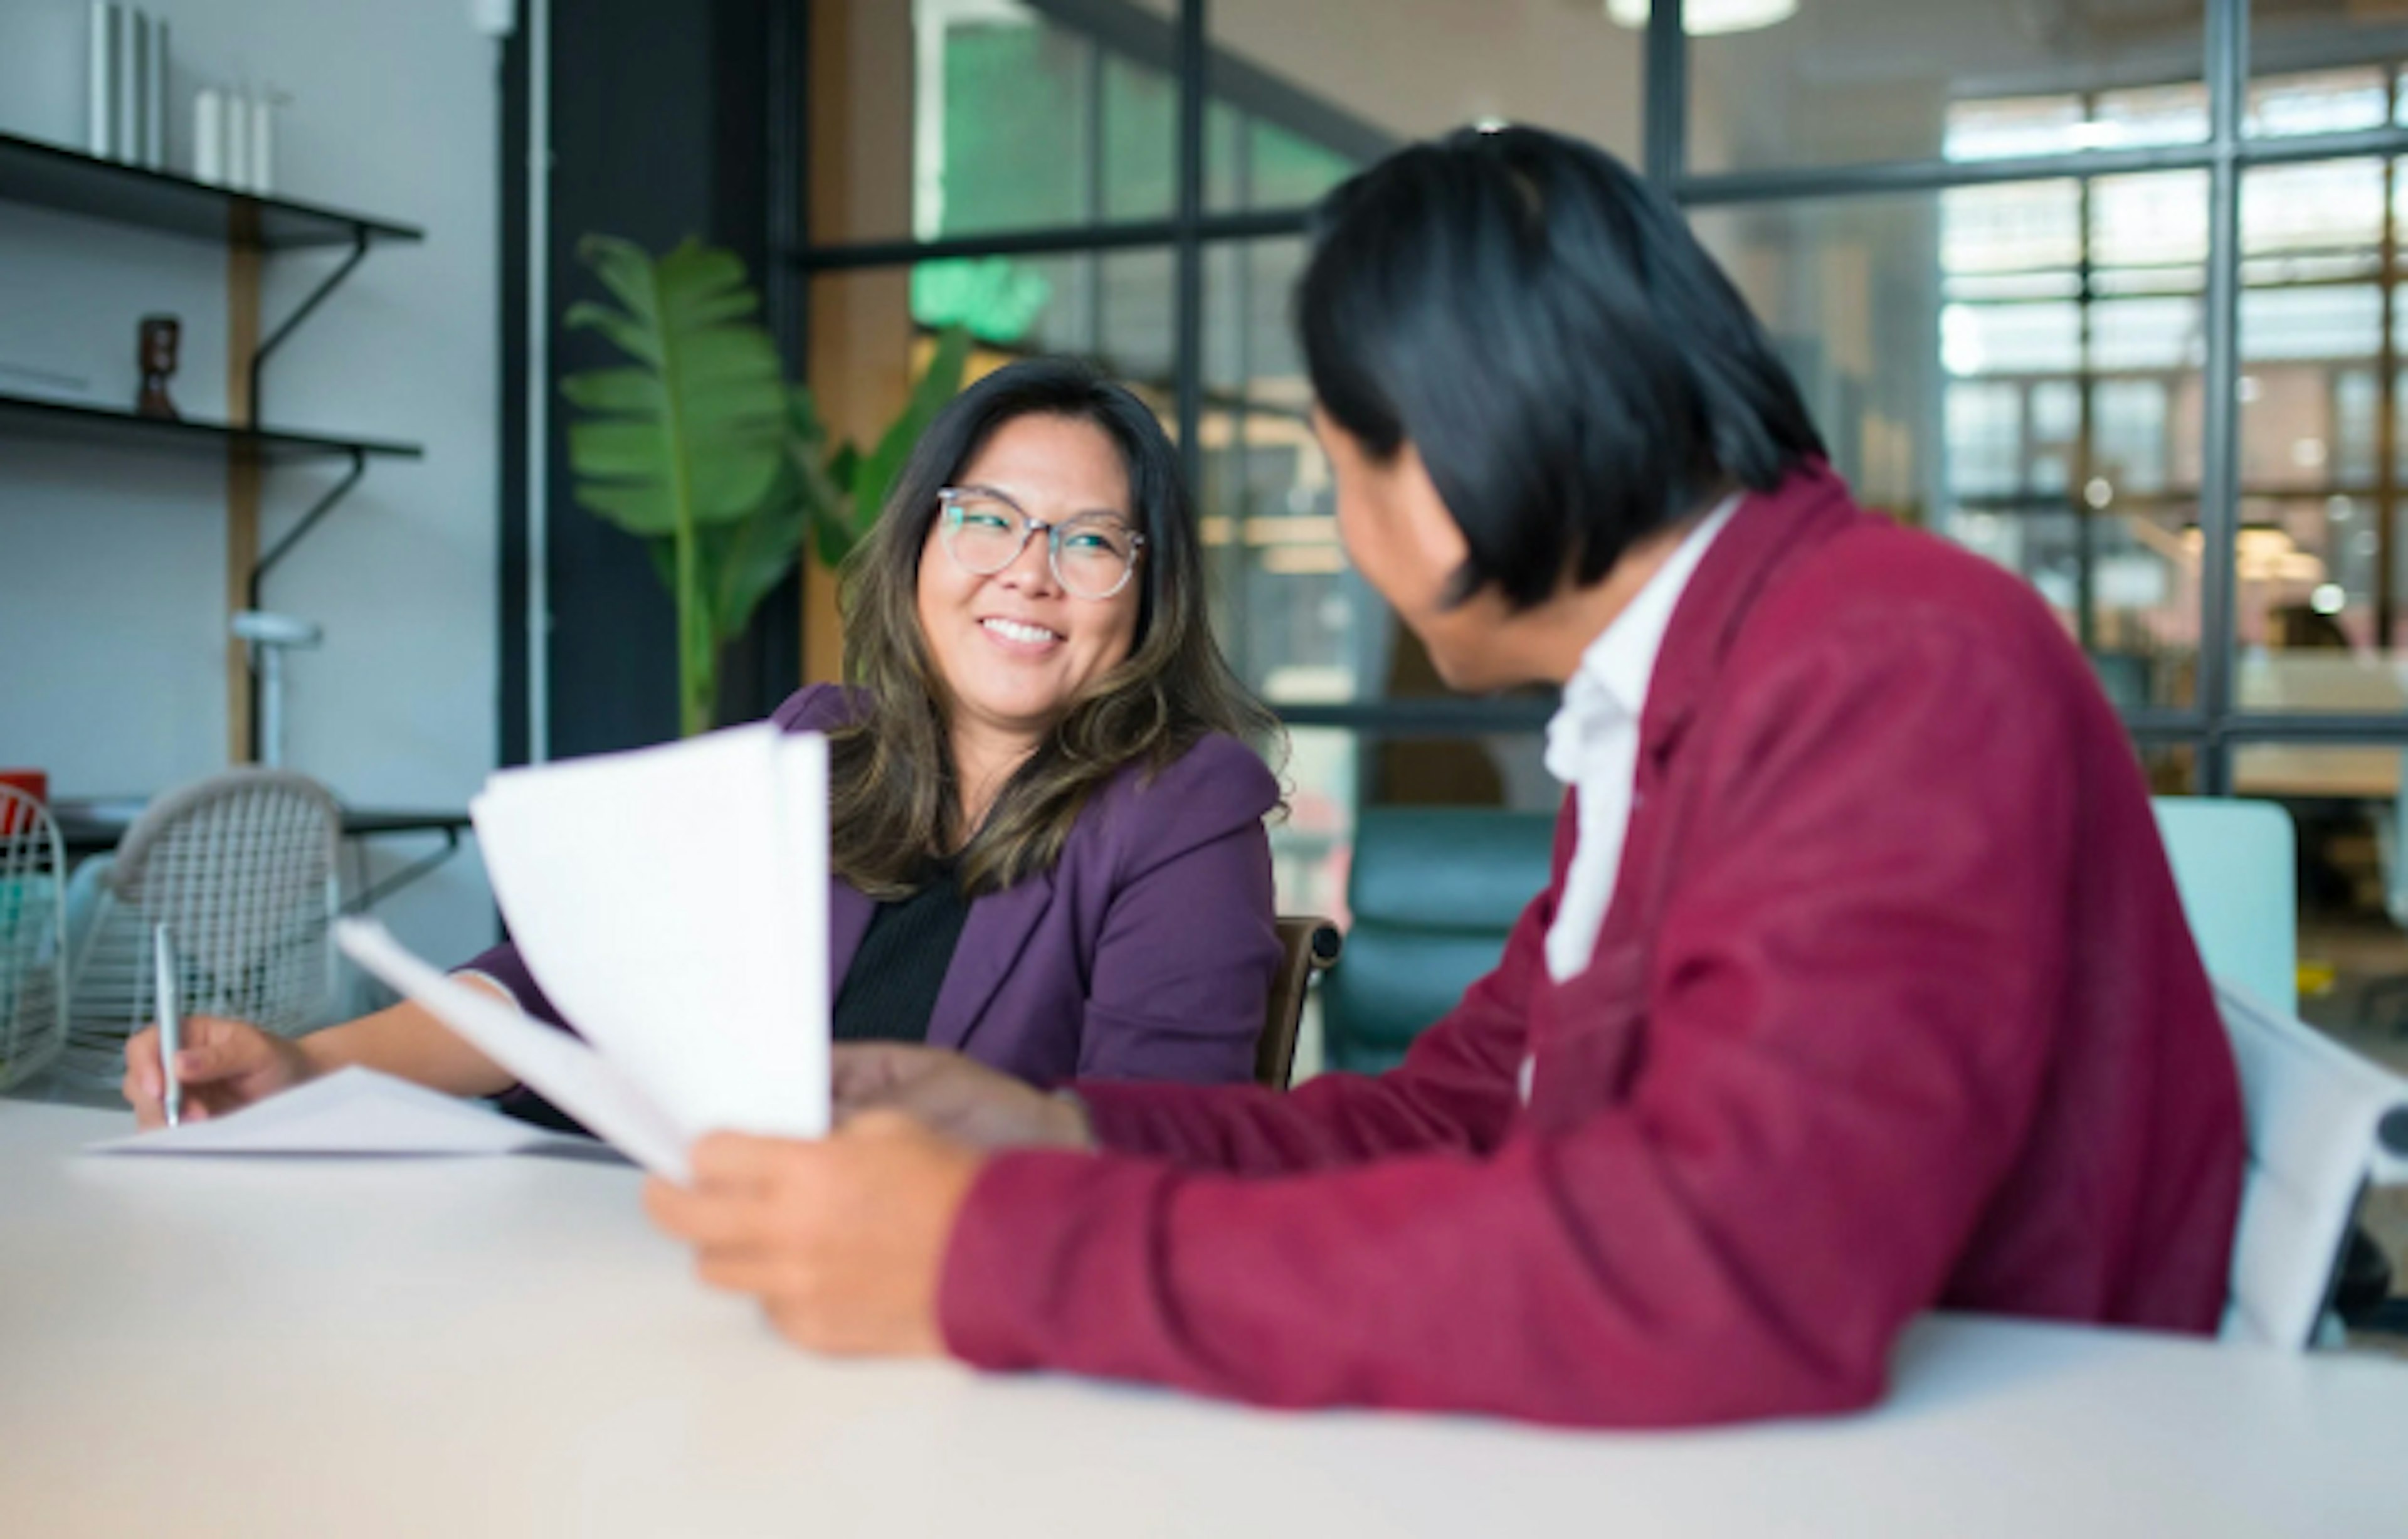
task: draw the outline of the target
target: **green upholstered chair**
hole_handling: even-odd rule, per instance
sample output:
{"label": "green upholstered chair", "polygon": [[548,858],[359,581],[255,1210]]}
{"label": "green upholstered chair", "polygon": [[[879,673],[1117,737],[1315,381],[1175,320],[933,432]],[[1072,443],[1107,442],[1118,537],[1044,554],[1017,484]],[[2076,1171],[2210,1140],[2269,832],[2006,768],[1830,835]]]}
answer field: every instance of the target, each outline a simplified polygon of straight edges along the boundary
{"label": "green upholstered chair", "polygon": [[1348,892],[1353,923],[1345,941],[1344,960],[1322,983],[1326,1065],[1334,1070],[1377,1073],[1399,1061],[1414,1037],[1454,1007],[1467,987],[1497,964],[1514,920],[1549,880],[1555,817],[1551,814],[1455,808],[1369,808],[1359,815]]}
{"label": "green upholstered chair", "polygon": [[2258,800],[2161,796],[2152,801],[2179,896],[2208,972],[2243,986],[2285,1017],[2297,1012],[2295,832],[2290,815],[2278,804]]}

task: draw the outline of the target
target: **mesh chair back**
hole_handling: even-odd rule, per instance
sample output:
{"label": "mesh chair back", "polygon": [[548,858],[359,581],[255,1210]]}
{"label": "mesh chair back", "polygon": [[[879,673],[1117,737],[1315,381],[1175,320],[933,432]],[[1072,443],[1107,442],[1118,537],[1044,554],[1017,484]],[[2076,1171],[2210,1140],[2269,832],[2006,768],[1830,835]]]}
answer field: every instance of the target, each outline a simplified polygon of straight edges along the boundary
{"label": "mesh chair back", "polygon": [[276,1034],[292,1036],[316,1024],[331,994],[333,957],[327,929],[336,911],[340,812],[331,794],[308,778],[284,770],[242,769],[217,775],[152,802],[125,834],[105,876],[97,913],[77,946],[65,1070],[76,1079],[114,1084],[122,1072],[122,1043],[154,1016],[150,937],[153,927],[165,924],[178,952],[184,1011],[246,1020]]}
{"label": "mesh chair back", "polygon": [[63,1047],[66,1029],[66,973],[63,844],[55,825],[40,803],[16,787],[0,784],[0,1088],[10,1087],[46,1068]]}
{"label": "mesh chair back", "polygon": [[2228,1341],[2300,1350],[2319,1340],[2354,1211],[2365,1186],[2396,1184],[2408,1174],[2408,1082],[2322,1035],[2288,1014],[2267,1008],[2243,988],[2218,980],[2217,1001],[2235,1055],[2247,1124],[2247,1163],[2221,1336]]}

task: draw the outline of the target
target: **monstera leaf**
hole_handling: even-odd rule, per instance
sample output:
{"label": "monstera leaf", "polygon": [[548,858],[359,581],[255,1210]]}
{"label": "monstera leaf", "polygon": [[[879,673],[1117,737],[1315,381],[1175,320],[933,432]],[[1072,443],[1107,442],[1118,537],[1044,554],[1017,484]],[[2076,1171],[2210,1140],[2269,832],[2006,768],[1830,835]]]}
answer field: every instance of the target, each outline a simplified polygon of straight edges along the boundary
{"label": "monstera leaf", "polygon": [[[824,501],[812,503],[815,549],[824,566],[836,568],[867,534],[881,513],[906,460],[935,416],[962,388],[974,339],[969,330],[955,324],[939,332],[929,358],[904,408],[867,455],[848,441],[825,458],[820,481],[830,494]],[[825,439],[823,431],[807,451],[812,463],[818,465]]]}
{"label": "monstera leaf", "polygon": [[[802,516],[793,498],[770,496],[788,470],[789,395],[773,343],[755,321],[760,301],[737,256],[688,241],[657,259],[624,239],[588,235],[578,252],[618,304],[579,302],[564,317],[568,328],[597,331],[632,362],[564,377],[563,396],[588,414],[567,429],[578,503],[651,543],[677,603],[681,721],[688,734],[709,728],[713,715],[718,650],[795,557]],[[778,574],[759,580],[778,551]]]}
{"label": "monstera leaf", "polygon": [[689,736],[713,725],[720,651],[745,629],[761,600],[791,572],[808,538],[829,566],[838,565],[874,521],[907,457],[932,418],[960,388],[970,349],[970,334],[957,327],[943,333],[903,412],[866,455],[849,442],[834,449],[809,391],[785,383],[773,342],[757,323],[760,303],[738,257],[689,241],[657,259],[624,239],[588,235],[578,252],[616,303],[578,302],[564,314],[565,324],[607,338],[629,362],[564,377],[562,394],[581,413],[566,430],[576,502],[639,539],[674,598],[678,627],[680,724]]}

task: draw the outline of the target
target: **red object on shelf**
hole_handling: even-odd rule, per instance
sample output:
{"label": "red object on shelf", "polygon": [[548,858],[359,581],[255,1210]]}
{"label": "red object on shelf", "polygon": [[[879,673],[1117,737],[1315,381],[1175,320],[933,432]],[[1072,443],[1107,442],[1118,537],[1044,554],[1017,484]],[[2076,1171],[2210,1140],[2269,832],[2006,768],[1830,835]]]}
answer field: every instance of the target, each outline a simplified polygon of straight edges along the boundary
{"label": "red object on shelf", "polygon": [[[25,793],[37,802],[46,804],[48,799],[48,780],[45,771],[24,769],[0,770],[0,784],[9,785]],[[14,804],[0,806],[0,837],[7,837],[19,831],[17,826],[22,818]]]}

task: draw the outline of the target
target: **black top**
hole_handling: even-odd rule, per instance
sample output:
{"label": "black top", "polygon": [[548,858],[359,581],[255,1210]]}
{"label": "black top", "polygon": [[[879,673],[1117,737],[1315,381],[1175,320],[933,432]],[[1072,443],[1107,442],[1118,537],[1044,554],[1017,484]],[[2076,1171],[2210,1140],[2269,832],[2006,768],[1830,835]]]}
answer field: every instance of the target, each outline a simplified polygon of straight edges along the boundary
{"label": "black top", "polygon": [[[884,1040],[924,1043],[937,999],[968,916],[968,903],[961,895],[952,862],[934,863],[923,887],[905,899],[878,904],[833,1007],[832,1034],[836,1041]],[[523,1086],[501,1103],[507,1115],[552,1130],[595,1136],[575,1120]]]}
{"label": "black top", "polygon": [[878,904],[835,1001],[831,1031],[836,1041],[882,1040],[924,1043],[937,1000],[968,916],[968,904],[961,893],[952,862],[935,864],[926,882],[910,897]]}

